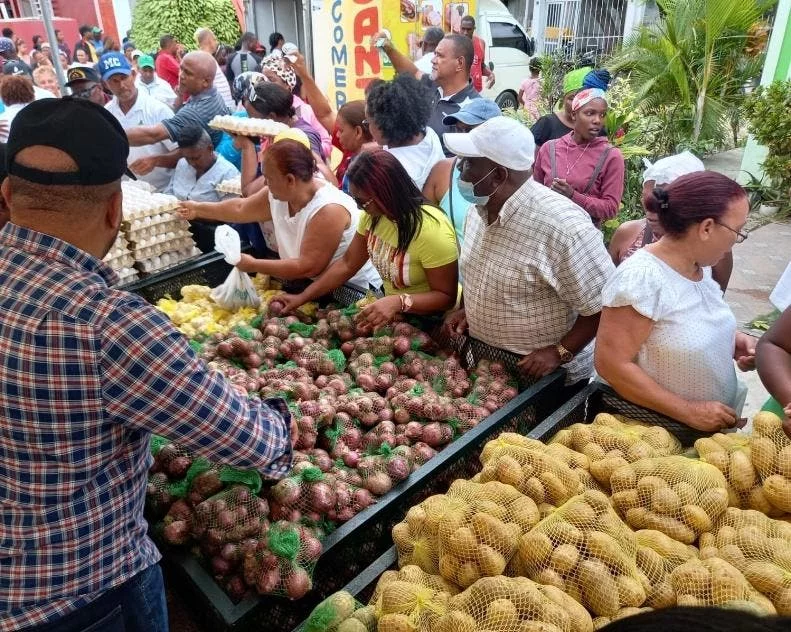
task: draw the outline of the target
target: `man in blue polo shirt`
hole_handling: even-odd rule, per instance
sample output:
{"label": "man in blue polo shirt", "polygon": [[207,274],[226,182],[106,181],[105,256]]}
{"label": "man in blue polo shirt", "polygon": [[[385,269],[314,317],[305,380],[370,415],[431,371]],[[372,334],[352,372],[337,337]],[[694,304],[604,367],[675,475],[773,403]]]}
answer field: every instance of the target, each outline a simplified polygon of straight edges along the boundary
{"label": "man in blue polo shirt", "polygon": [[[215,115],[225,115],[230,113],[222,98],[213,86],[216,69],[216,62],[210,54],[200,51],[188,53],[181,62],[179,80],[179,91],[183,97],[189,97],[188,101],[178,109],[174,116],[157,124],[136,126],[125,130],[131,147],[158,143],[165,140],[176,142],[181,132],[187,127],[198,125],[207,131],[215,147],[221,139],[222,132],[208,127],[209,122]],[[152,156],[141,159],[130,165],[134,172],[139,175],[145,175],[155,167],[174,168],[180,157],[179,151],[162,156]]]}
{"label": "man in blue polo shirt", "polygon": [[443,149],[446,156],[451,156],[444,144],[443,135],[447,132],[456,132],[455,128],[444,124],[445,117],[457,113],[462,105],[471,99],[481,98],[470,82],[470,70],[473,62],[474,52],[472,41],[467,37],[456,34],[448,34],[437,44],[432,61],[432,70],[430,74],[423,73],[409,57],[398,51],[383,31],[374,36],[373,42],[381,42],[381,48],[389,58],[396,72],[413,74],[416,78],[427,83],[432,89],[432,113],[427,126],[432,128],[442,140]]}

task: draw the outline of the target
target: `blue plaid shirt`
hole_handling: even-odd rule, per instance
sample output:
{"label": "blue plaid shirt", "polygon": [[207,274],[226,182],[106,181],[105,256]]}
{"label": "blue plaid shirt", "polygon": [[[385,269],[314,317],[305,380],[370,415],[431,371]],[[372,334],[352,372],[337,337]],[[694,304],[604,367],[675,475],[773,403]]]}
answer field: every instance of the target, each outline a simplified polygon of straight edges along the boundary
{"label": "blue plaid shirt", "polygon": [[8,223],[0,233],[0,511],[0,631],[48,622],[79,608],[160,560],[158,551],[148,537],[143,512],[147,474],[150,465],[149,434],[163,434],[198,454],[241,467],[257,468],[266,478],[281,479],[291,466],[290,416],[283,400],[270,400],[267,405],[250,403],[234,391],[220,374],[208,370],[165,316],[136,296],[110,287],[118,281],[113,271],[99,260],[59,239]]}

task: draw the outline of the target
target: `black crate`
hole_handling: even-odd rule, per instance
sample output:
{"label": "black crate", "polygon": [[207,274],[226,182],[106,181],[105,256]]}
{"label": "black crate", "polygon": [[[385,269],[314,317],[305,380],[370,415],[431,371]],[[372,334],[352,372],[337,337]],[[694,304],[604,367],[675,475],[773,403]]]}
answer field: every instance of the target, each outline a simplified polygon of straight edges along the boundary
{"label": "black crate", "polygon": [[226,263],[222,254],[216,252],[202,255],[181,264],[131,283],[119,287],[120,288],[140,295],[153,305],[163,297],[169,296],[175,299],[181,299],[181,287],[188,285],[206,285],[210,287],[221,285],[232,270],[232,266]]}
{"label": "black crate", "polygon": [[565,372],[558,371],[528,387],[515,398],[447,447],[374,504],[334,531],[324,542],[324,551],[315,569],[313,578],[314,590],[296,603],[283,598],[250,595],[235,605],[200,563],[186,551],[164,550],[164,563],[174,589],[186,591],[191,607],[199,611],[202,620],[207,621],[206,630],[219,631],[266,630],[271,632],[293,630],[321,600],[340,589],[364,570],[392,545],[391,528],[401,520],[410,507],[431,495],[445,492],[455,478],[471,478],[480,468],[478,457],[485,443],[505,431],[526,433],[555,406],[565,381]]}

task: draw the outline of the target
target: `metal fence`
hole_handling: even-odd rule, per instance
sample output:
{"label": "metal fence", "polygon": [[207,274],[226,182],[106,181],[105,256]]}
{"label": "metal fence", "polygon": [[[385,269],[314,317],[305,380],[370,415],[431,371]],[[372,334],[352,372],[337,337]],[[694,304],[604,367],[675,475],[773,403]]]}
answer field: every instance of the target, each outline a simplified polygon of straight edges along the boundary
{"label": "metal fence", "polygon": [[610,53],[623,39],[627,0],[550,0],[544,4],[537,17],[536,24],[537,41],[539,53],[548,54],[560,54],[570,60],[586,57],[596,60],[601,56]]}

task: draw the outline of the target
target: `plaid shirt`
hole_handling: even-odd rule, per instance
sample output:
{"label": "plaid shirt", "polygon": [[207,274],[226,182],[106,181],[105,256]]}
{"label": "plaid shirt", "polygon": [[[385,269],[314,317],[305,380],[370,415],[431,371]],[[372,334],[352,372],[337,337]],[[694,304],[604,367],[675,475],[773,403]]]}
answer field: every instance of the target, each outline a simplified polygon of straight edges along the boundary
{"label": "plaid shirt", "polygon": [[[476,206],[467,213],[460,263],[463,281],[464,303],[470,334],[488,344],[522,355],[559,342],[573,326],[578,315],[589,316],[602,311],[602,287],[614,271],[614,266],[604,246],[601,233],[594,227],[587,213],[567,198],[530,179],[504,203],[497,219],[488,226],[487,211]],[[569,384],[590,376],[592,368],[592,343],[580,351],[567,366]]]}
{"label": "plaid shirt", "polygon": [[283,477],[291,466],[290,417],[282,399],[270,401],[271,407],[253,404],[236,394],[220,374],[209,372],[165,316],[137,296],[108,287],[118,282],[115,273],[98,259],[56,238],[8,223],[0,233],[0,431],[0,631],[50,622],[80,607],[159,561],[159,553],[146,535],[147,525],[143,515],[151,432],[170,437],[196,453],[242,467],[258,468],[264,476],[275,479]]}

